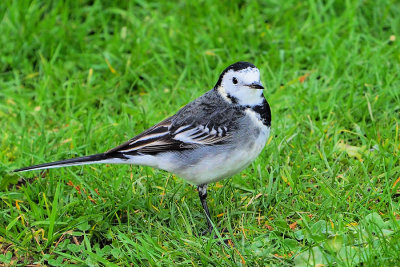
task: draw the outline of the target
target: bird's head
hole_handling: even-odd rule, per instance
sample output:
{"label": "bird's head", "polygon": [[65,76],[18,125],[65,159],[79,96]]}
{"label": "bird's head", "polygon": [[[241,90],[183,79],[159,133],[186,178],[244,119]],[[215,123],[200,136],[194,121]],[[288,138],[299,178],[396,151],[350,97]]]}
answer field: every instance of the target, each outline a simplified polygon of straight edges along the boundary
{"label": "bird's head", "polygon": [[251,63],[247,62],[238,62],[231,65],[224,70],[221,74],[215,88],[222,96],[226,100],[232,103],[248,106],[253,106],[262,104],[264,98],[262,94],[264,88],[260,80],[260,70]]}

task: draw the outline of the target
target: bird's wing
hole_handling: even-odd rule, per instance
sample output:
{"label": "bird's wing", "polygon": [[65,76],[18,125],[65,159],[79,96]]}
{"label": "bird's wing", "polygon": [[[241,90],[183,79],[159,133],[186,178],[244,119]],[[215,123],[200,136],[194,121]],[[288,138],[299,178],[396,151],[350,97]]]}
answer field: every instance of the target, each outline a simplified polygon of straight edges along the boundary
{"label": "bird's wing", "polygon": [[150,154],[156,154],[161,152],[174,151],[180,151],[188,149],[192,149],[201,146],[210,146],[223,144],[229,139],[236,128],[232,122],[236,120],[239,115],[229,110],[210,112],[206,114],[202,112],[197,112],[191,107],[189,113],[185,113],[183,109],[173,116],[161,122],[123,144],[106,152],[106,154],[118,153],[127,154],[137,153]]}
{"label": "bird's wing", "polygon": [[212,126],[212,123],[202,125],[194,122],[190,124],[181,124],[178,128],[173,122],[174,117],[171,117],[154,126],[123,144],[106,152],[106,154],[118,153],[127,154],[137,153],[144,154],[153,154],[170,151],[177,151],[195,148],[200,146],[213,145],[217,145],[223,143],[230,135],[229,130],[227,126],[218,127]]}
{"label": "bird's wing", "polygon": [[231,137],[232,132],[236,132],[238,125],[238,121],[243,115],[240,110],[231,106],[227,105],[225,101],[215,96],[211,90],[209,92],[190,103],[177,112],[174,116],[170,117],[159,123],[123,144],[105,153],[108,154],[115,153],[130,154],[134,153],[153,154],[170,151],[178,151],[195,148],[201,146],[209,146],[223,144]]}

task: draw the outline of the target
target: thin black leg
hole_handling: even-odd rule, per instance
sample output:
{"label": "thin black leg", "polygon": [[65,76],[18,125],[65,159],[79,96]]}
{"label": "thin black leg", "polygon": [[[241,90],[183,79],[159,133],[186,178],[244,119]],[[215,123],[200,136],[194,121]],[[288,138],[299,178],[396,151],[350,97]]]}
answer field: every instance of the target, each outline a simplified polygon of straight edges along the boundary
{"label": "thin black leg", "polygon": [[208,229],[202,233],[204,235],[212,232],[213,226],[212,226],[210,213],[208,208],[206,200],[207,196],[207,190],[208,184],[198,185],[198,190],[200,199],[204,212],[205,212],[208,226]]}

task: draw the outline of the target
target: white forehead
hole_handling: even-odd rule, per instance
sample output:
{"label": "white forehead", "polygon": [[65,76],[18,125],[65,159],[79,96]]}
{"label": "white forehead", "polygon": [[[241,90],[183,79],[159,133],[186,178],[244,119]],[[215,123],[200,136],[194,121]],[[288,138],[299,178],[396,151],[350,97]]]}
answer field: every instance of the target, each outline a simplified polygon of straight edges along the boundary
{"label": "white forehead", "polygon": [[236,77],[239,81],[240,82],[248,82],[259,81],[260,79],[260,73],[258,68],[254,68],[248,67],[248,68],[236,71],[232,70],[230,70],[224,75],[224,79],[231,79],[234,77]]}

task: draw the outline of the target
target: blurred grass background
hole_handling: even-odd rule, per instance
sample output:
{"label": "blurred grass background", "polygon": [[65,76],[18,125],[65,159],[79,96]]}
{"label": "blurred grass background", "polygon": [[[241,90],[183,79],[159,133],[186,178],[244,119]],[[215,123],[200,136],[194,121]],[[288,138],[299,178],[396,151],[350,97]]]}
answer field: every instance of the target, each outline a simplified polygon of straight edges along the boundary
{"label": "blurred grass background", "polygon": [[[79,264],[83,266],[142,265],[154,266],[191,265],[303,266],[321,264],[348,266],[364,264],[371,266],[399,265],[400,251],[399,199],[400,193],[399,138],[400,98],[399,65],[400,3],[394,0],[364,1],[149,1],[17,1],[5,0],[0,6],[0,263],[15,266],[36,263],[43,265]],[[196,235],[207,226],[195,189],[172,174],[139,166],[94,165],[12,175],[10,170],[24,166],[105,151],[137,134],[175,112],[184,105],[213,87],[225,66],[240,60],[253,62],[261,71],[266,95],[272,110],[272,136],[264,151],[252,165],[240,174],[209,187],[209,205],[215,222],[229,246],[221,245],[220,240]]]}

